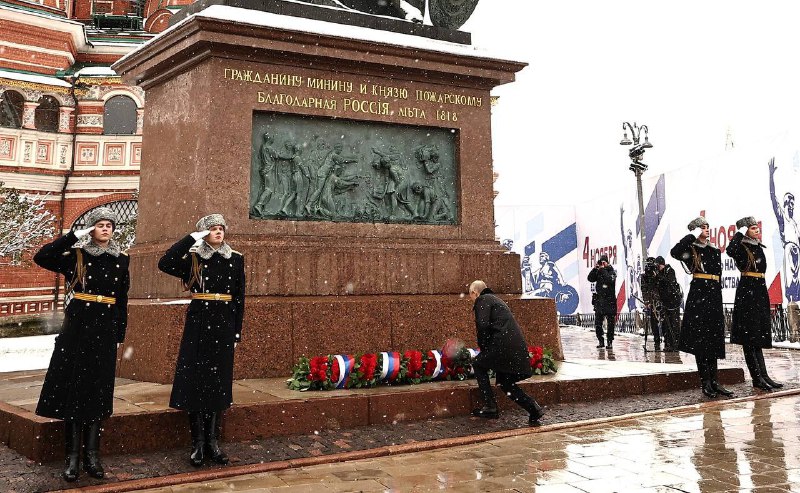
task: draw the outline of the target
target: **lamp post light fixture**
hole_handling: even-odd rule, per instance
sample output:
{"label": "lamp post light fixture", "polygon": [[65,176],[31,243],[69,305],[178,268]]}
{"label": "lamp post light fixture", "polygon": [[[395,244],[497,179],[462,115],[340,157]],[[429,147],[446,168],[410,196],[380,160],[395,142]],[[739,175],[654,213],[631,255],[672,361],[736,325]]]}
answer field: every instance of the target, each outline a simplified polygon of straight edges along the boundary
{"label": "lamp post light fixture", "polygon": [[[646,125],[639,126],[634,122],[632,126],[629,122],[623,122],[622,126],[624,133],[623,139],[620,141],[620,145],[627,146],[632,146],[629,151],[629,155],[631,162],[629,169],[634,172],[637,182],[637,188],[639,207],[639,224],[642,254],[642,262],[644,262],[648,256],[646,242],[643,196],[642,181],[642,173],[646,171],[648,166],[642,161],[645,150],[654,146],[649,142],[648,134],[649,130]],[[644,142],[640,143],[640,139],[643,133],[644,138]],[[630,131],[632,140],[628,138],[628,130]]]}

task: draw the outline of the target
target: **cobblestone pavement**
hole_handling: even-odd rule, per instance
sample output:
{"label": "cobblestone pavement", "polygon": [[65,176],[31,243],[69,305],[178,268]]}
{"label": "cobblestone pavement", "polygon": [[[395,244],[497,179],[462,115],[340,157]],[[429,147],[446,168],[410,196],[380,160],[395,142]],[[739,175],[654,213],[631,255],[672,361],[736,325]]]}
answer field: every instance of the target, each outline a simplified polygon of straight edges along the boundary
{"label": "cobblestone pavement", "polygon": [[[504,412],[499,419],[484,421],[476,418],[462,417],[343,430],[322,431],[313,434],[223,444],[231,458],[231,467],[351,452],[395,445],[471,436],[476,434],[508,430],[527,431],[526,416],[519,410]],[[551,406],[543,422],[546,426],[706,402],[699,391],[682,391],[637,397]],[[195,471],[187,463],[185,449],[175,449],[167,452],[110,456],[104,459],[109,478],[101,482],[82,476],[75,486],[81,487],[184,473]],[[596,350],[593,333],[584,329],[564,328],[562,334],[566,359],[597,358],[625,361],[692,362],[690,355],[673,353],[643,353],[641,346],[642,338],[619,336],[615,342],[613,351]],[[37,464],[0,445],[0,491],[26,492],[54,490],[68,486],[59,477],[61,462]],[[773,379],[786,381],[787,389],[800,388],[800,351],[784,350],[765,351]],[[728,346],[728,365],[742,364],[741,351],[735,346]],[[757,394],[748,383],[731,387],[739,397]],[[208,466],[201,469],[201,473],[224,473],[223,468]],[[356,488],[348,491],[358,491],[358,484],[350,484]]]}
{"label": "cobblestone pavement", "polygon": [[520,435],[466,446],[363,460],[318,465],[155,489],[143,490],[149,493],[173,493],[194,491],[241,492],[422,492],[444,490],[460,492],[498,492],[503,491],[544,493],[669,492],[800,492],[800,395],[741,402],[670,414],[665,413],[592,426]]}

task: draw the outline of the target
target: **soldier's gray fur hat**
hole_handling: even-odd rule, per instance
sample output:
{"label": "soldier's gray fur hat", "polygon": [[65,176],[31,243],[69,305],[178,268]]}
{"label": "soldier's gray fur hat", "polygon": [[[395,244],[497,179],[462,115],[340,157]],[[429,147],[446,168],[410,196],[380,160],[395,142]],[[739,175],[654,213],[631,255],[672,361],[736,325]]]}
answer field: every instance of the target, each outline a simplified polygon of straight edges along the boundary
{"label": "soldier's gray fur hat", "polygon": [[705,218],[701,216],[699,216],[690,222],[687,227],[689,231],[696,229],[696,228],[700,228],[705,225],[706,227],[709,224]]}
{"label": "soldier's gray fur hat", "polygon": [[750,227],[758,224],[755,218],[751,216],[750,216],[739,219],[736,223],[737,230],[739,228],[746,227]]}
{"label": "soldier's gray fur hat", "polygon": [[202,231],[209,230],[213,226],[219,225],[224,227],[227,232],[227,226],[224,217],[220,214],[215,213],[203,217],[198,220],[196,224],[197,231]]}
{"label": "soldier's gray fur hat", "polygon": [[112,210],[110,208],[101,206],[94,209],[87,213],[85,220],[86,222],[86,226],[94,226],[98,222],[104,220],[110,221],[115,230],[118,222],[118,215]]}

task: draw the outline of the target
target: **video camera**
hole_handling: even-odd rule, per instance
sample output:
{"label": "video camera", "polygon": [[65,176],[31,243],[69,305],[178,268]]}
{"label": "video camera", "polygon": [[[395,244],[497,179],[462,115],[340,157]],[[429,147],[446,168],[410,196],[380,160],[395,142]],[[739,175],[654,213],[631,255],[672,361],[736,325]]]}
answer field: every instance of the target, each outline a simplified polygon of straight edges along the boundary
{"label": "video camera", "polygon": [[658,266],[654,257],[648,257],[645,261],[644,272],[649,275],[654,275],[658,273]]}

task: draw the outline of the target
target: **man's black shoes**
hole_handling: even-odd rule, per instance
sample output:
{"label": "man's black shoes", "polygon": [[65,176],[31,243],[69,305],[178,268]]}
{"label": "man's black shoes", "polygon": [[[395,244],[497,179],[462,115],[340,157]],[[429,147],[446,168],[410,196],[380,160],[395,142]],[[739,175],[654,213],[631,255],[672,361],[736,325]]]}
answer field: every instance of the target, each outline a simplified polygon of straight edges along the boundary
{"label": "man's black shoes", "polygon": [[472,411],[472,415],[480,418],[489,419],[496,419],[499,417],[499,413],[496,407],[490,407],[484,406],[481,408],[475,409]]}
{"label": "man's black shoes", "polygon": [[540,420],[544,415],[544,409],[536,403],[534,409],[530,413],[528,423],[529,426],[541,426]]}

